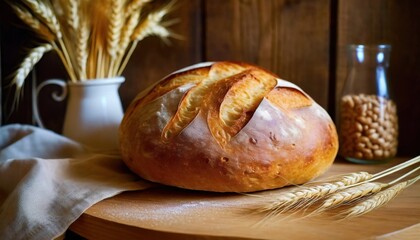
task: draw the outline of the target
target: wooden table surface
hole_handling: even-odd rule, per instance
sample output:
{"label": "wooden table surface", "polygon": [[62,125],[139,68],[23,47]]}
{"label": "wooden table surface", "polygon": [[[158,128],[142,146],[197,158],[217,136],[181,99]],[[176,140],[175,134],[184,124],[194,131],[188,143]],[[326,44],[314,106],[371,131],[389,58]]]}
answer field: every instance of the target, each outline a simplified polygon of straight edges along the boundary
{"label": "wooden table surface", "polygon": [[[228,194],[190,191],[166,187],[158,187],[148,190],[133,192],[126,192],[100,202],[91,207],[75,222],[71,225],[70,230],[89,239],[353,239],[420,239],[420,183],[415,183],[388,204],[366,215],[348,220],[337,221],[329,218],[298,218],[282,215],[281,217],[261,222],[262,216],[249,213],[246,209],[262,200],[258,197],[236,194]],[[325,176],[360,171],[374,173],[404,160],[398,159],[388,164],[378,165],[359,165],[337,160],[330,169]],[[257,193],[261,195],[268,195],[277,193],[285,189]],[[384,182],[392,178],[384,178]]]}

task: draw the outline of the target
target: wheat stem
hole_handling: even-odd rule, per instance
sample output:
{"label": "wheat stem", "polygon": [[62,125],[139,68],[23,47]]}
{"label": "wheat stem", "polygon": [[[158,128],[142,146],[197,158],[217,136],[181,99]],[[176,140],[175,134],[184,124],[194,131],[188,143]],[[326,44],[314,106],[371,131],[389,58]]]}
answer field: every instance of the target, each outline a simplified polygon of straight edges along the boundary
{"label": "wheat stem", "polygon": [[67,48],[62,39],[63,38],[58,38],[58,43],[57,47],[58,49],[59,47],[63,54],[63,60],[62,58],[63,63],[66,67],[68,73],[71,80],[75,82],[77,79],[76,75],[71,59],[67,50]]}
{"label": "wheat stem", "polygon": [[96,74],[98,78],[103,78],[103,72],[102,68],[104,68],[101,66],[105,65],[103,63],[104,59],[102,57],[102,48],[98,48],[97,57],[98,61],[97,62]]}
{"label": "wheat stem", "polygon": [[96,70],[99,63],[97,56],[99,47],[100,48],[102,48],[102,45],[100,40],[98,40],[98,27],[99,25],[98,20],[99,22],[98,17],[94,19],[93,26],[97,26],[92,28],[91,39],[90,44],[90,48],[88,60],[88,67],[87,78],[90,79],[95,77],[99,77]]}
{"label": "wheat stem", "polygon": [[125,54],[124,60],[120,66],[118,71],[117,74],[117,75],[121,75],[126,66],[134,51],[138,43],[138,41],[134,41],[134,43],[133,41],[129,50],[126,55]]}
{"label": "wheat stem", "polygon": [[374,181],[378,179],[394,173],[403,169],[407,167],[415,164],[420,162],[420,156],[418,156],[410,160],[387,169],[378,173],[374,174],[372,179],[369,181]]}
{"label": "wheat stem", "polygon": [[396,183],[397,182],[398,182],[403,179],[412,174],[418,170],[420,169],[420,167],[418,167],[414,169],[405,174],[394,180],[388,183],[391,185]]}
{"label": "wheat stem", "polygon": [[[73,71],[72,70],[68,64],[64,55],[62,51],[57,45],[55,42],[52,42],[51,44],[57,53],[66,70],[69,75],[70,76],[72,76],[69,74]],[[74,82],[76,78],[69,77],[71,78],[69,79]]]}
{"label": "wheat stem", "polygon": [[[117,63],[121,63],[124,56],[127,51],[127,48],[130,43],[130,38],[133,33],[133,32],[139,21],[140,16],[140,12],[136,12],[136,13],[130,15],[129,19],[127,21],[126,25],[124,26],[122,30],[121,39],[119,44],[118,55]],[[119,71],[120,66],[117,64],[114,67],[113,73],[117,75],[122,74]]]}

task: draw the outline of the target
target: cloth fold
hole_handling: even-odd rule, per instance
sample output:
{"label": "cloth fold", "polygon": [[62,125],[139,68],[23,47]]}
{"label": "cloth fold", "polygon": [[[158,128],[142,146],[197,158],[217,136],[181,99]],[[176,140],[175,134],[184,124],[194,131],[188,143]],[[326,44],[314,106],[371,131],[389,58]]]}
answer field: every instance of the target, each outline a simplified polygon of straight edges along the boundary
{"label": "cloth fold", "polygon": [[53,239],[63,234],[67,229],[87,208],[104,199],[125,191],[140,190],[147,189],[153,185],[132,173],[125,165],[118,154],[102,153],[95,152],[85,147],[80,144],[48,130],[26,125],[12,124],[0,128],[0,239]]}

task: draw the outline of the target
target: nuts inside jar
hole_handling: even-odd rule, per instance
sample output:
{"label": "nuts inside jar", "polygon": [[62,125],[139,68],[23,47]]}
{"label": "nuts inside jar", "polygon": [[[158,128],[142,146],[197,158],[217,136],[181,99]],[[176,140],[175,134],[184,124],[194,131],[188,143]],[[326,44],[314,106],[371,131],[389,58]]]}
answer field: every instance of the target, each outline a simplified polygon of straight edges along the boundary
{"label": "nuts inside jar", "polygon": [[341,100],[340,123],[340,154],[345,157],[355,158],[361,160],[382,160],[390,158],[396,155],[398,142],[398,121],[396,104],[391,100],[375,95],[358,94],[358,95],[344,95]]}

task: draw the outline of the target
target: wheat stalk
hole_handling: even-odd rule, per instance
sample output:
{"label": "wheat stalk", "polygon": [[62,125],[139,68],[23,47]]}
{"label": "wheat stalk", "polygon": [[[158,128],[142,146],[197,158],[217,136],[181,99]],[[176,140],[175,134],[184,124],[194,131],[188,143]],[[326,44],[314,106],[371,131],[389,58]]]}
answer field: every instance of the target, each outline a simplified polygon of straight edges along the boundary
{"label": "wheat stalk", "polygon": [[[117,0],[97,1],[63,0],[59,3],[48,0],[21,0],[20,3],[7,2],[12,6],[18,17],[44,40],[46,40],[59,56],[72,82],[90,79],[113,77],[122,73],[138,42],[150,35],[154,35],[166,38],[172,35],[166,28],[170,22],[163,23],[162,19],[173,6],[172,2],[160,9],[143,17],[140,13],[145,5],[152,0]],[[28,66],[28,59],[22,63],[21,70],[17,72],[13,83],[17,86],[24,82],[23,76],[27,76],[29,72],[23,66]]]}
{"label": "wheat stalk", "polygon": [[374,174],[372,179],[369,180],[372,181],[373,181],[384,177],[389,175],[406,168],[412,165],[416,164],[420,162],[420,156],[416,156],[418,157],[414,157],[414,158],[390,168],[388,168],[378,173]]}
{"label": "wheat stalk", "polygon": [[[130,43],[131,37],[135,28],[138,25],[140,17],[140,12],[136,12],[133,14],[131,14],[121,31],[121,35],[119,43],[119,45],[117,53],[117,58],[116,63],[121,63],[124,56]],[[118,64],[115,64],[113,70],[112,69],[113,74],[118,75],[122,73],[118,73],[119,69],[119,68]]]}
{"label": "wheat stalk", "polygon": [[365,182],[355,186],[344,189],[327,197],[323,202],[321,206],[314,212],[318,213],[336,207],[342,204],[345,204],[358,199],[359,198],[367,196],[378,192],[382,189],[388,186],[389,184],[382,183],[378,182]]}
{"label": "wheat stalk", "polygon": [[298,188],[289,192],[281,194],[280,196],[275,197],[275,199],[266,205],[259,209],[257,209],[257,212],[272,212],[276,214],[296,209],[303,208],[332,193],[336,192],[345,187],[351,185],[367,180],[372,177],[369,173],[365,172],[359,172],[357,173],[353,173],[339,177],[339,180],[332,182],[322,183],[317,185],[311,186],[298,187]]}
{"label": "wheat stalk", "polygon": [[22,93],[22,90],[25,80],[34,67],[40,60],[45,53],[53,49],[51,45],[47,43],[32,49],[23,61],[18,69],[15,74],[13,79],[11,83],[15,86],[15,98],[14,103],[12,108],[14,108],[15,103],[18,103]]}
{"label": "wheat stalk", "polygon": [[326,211],[330,209],[353,203],[369,196],[377,193],[381,191],[381,190],[394,184],[405,178],[420,169],[420,166],[414,169],[394,180],[388,183],[370,182],[373,178],[355,185],[354,187],[350,186],[336,193],[330,195],[324,198],[322,205],[312,212],[310,215],[315,215]]}
{"label": "wheat stalk", "polygon": [[420,175],[415,178],[397,184],[377,193],[366,200],[360,202],[354,206],[345,211],[341,213],[340,218],[351,218],[363,215],[386,204],[394,198],[406,188],[420,179]]}
{"label": "wheat stalk", "polygon": [[52,8],[49,4],[48,7],[43,1],[35,0],[23,0],[23,1],[38,17],[55,35],[58,39],[62,38],[61,28],[57,18],[54,14],[51,9]]}
{"label": "wheat stalk", "polygon": [[138,43],[138,42],[142,40],[148,36],[155,35],[161,37],[163,40],[172,35],[167,29],[162,22],[163,17],[166,15],[173,6],[173,1],[161,9],[155,12],[149,14],[146,19],[137,26],[133,31],[131,37],[132,45],[123,59],[121,64],[118,69],[117,74],[120,75],[125,67],[127,63],[134,51]]}
{"label": "wheat stalk", "polygon": [[22,0],[35,14],[39,18],[41,22],[45,24],[51,32],[55,35],[55,39],[58,41],[58,45],[52,42],[54,48],[58,53],[64,64],[71,79],[74,81],[76,80],[76,75],[72,63],[71,58],[65,45],[62,39],[63,34],[62,34],[60,25],[58,20],[55,14],[53,13],[51,5],[39,0]]}
{"label": "wheat stalk", "polygon": [[55,37],[47,27],[37,19],[28,11],[25,9],[21,7],[16,6],[12,6],[13,9],[18,17],[27,25],[34,31],[37,32],[39,36],[45,40],[49,41],[49,42],[54,40],[56,38]]}
{"label": "wheat stalk", "polygon": [[126,50],[130,42],[130,38],[139,22],[140,14],[140,12],[136,12],[136,13],[130,15],[130,16],[127,21],[122,30],[120,42],[118,51],[119,55],[122,55]]}
{"label": "wheat stalk", "polygon": [[170,32],[164,27],[162,25],[162,20],[163,16],[165,16],[169,10],[168,6],[148,15],[146,20],[145,20],[135,29],[131,38],[132,41],[137,42],[142,40],[146,37],[152,35],[156,35],[165,38],[169,36],[170,36]]}
{"label": "wheat stalk", "polygon": [[[273,217],[285,212],[304,212],[306,217],[316,215],[338,207],[349,206],[351,207],[346,211],[339,215],[346,218],[360,215],[370,211],[386,203],[400,192],[418,180],[420,176],[405,182],[396,185],[396,183],[419,170],[420,166],[387,183],[373,182],[372,181],[386,176],[411,166],[420,162],[420,155],[410,160],[375,174],[370,174],[366,172],[362,172],[336,176],[331,177],[327,182],[314,182],[283,193],[274,197],[270,196],[269,201],[265,201],[252,210],[253,212],[262,213],[266,213],[266,217]],[[357,205],[353,205],[359,202],[361,202]]]}

